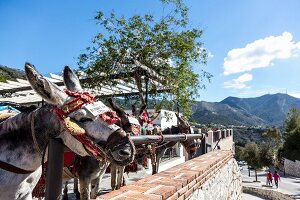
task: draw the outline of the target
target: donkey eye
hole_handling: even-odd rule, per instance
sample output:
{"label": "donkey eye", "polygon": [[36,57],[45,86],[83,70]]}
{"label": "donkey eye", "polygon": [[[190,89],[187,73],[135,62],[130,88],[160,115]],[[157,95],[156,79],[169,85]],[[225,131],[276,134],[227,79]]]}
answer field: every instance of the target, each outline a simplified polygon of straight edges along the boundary
{"label": "donkey eye", "polygon": [[84,122],[94,121],[92,119],[88,118],[82,118],[78,121],[81,122],[83,123]]}

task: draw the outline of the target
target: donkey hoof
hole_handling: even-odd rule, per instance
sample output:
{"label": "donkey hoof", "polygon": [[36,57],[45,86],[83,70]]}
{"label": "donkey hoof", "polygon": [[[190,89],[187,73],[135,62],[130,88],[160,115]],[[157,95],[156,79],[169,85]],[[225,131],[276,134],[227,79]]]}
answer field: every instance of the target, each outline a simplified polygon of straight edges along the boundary
{"label": "donkey hoof", "polygon": [[76,193],[76,195],[75,193],[76,199],[80,199],[80,193]]}

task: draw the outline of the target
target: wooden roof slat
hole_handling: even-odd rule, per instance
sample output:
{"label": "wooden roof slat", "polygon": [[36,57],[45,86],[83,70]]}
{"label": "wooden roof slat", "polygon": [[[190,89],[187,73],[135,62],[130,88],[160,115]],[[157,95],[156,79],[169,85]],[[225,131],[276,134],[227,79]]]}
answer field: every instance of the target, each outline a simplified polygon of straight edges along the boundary
{"label": "wooden roof slat", "polygon": [[11,85],[20,86],[28,86],[28,84],[24,83],[19,83],[21,82],[7,80],[7,83]]}

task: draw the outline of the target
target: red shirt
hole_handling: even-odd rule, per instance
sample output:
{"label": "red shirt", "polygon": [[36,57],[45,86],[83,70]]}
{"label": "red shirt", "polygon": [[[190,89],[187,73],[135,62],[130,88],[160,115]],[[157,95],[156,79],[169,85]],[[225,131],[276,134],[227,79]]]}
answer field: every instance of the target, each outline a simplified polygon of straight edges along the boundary
{"label": "red shirt", "polygon": [[269,172],[267,175],[267,179],[270,180],[274,179],[273,178],[272,173]]}

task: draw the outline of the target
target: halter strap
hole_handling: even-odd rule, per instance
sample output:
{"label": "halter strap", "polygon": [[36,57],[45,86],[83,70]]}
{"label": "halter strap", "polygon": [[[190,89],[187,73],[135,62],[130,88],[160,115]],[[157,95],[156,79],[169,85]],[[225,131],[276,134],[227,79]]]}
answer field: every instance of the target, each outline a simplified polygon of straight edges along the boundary
{"label": "halter strap", "polygon": [[10,164],[2,161],[0,161],[0,168],[5,170],[11,172],[18,174],[29,174],[34,172],[34,170],[25,170]]}

